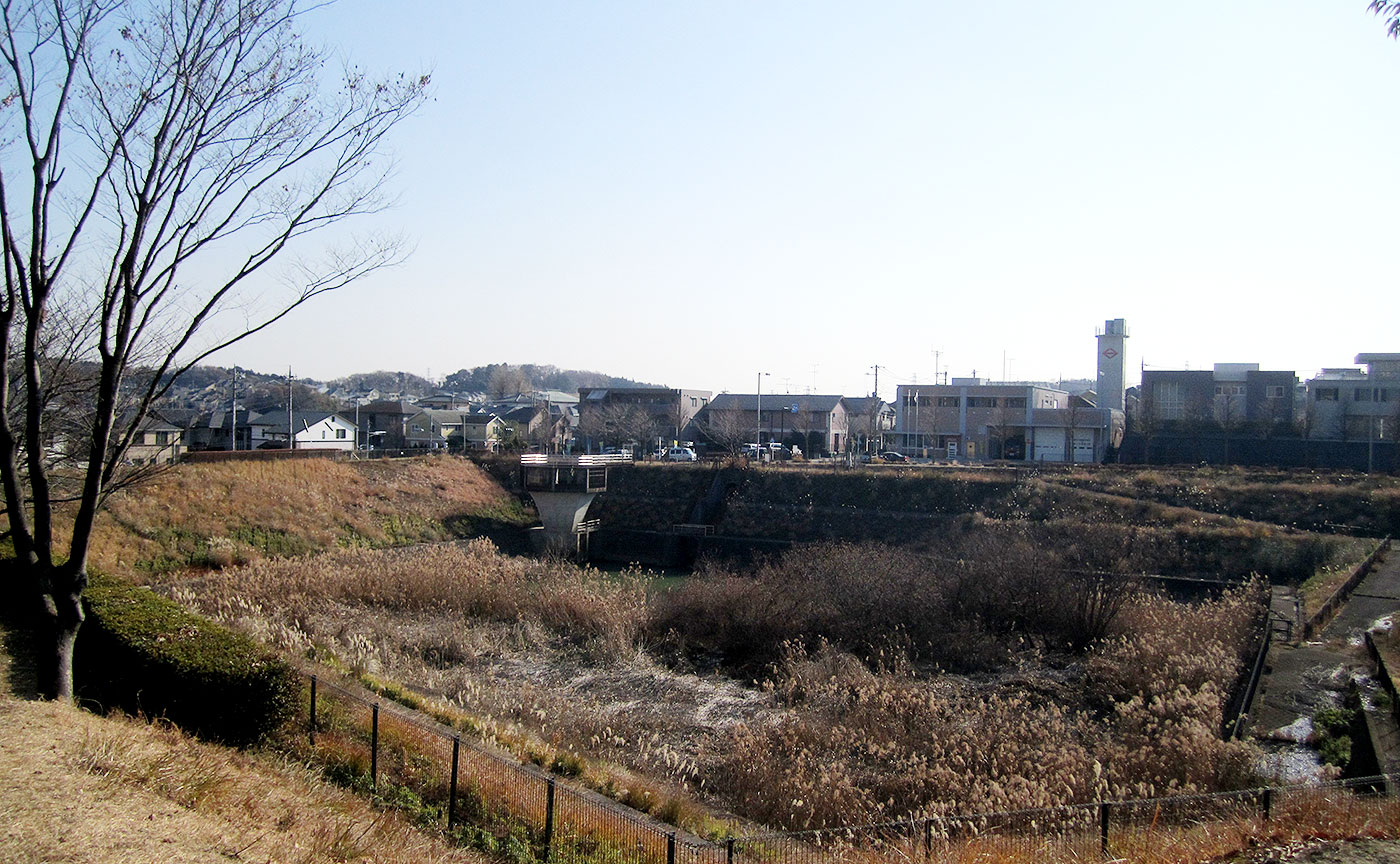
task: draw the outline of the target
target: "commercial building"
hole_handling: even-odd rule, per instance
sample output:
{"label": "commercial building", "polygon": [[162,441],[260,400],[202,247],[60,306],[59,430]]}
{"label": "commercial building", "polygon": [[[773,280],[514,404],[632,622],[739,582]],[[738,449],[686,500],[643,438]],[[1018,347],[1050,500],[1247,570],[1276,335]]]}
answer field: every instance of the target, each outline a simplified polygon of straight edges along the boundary
{"label": "commercial building", "polygon": [[1098,407],[1068,392],[1036,383],[994,383],[978,378],[955,378],[948,384],[899,385],[896,394],[896,435],[905,454],[962,460],[998,459],[1033,462],[1099,462],[1121,443],[1125,421],[1122,410]]}
{"label": "commercial building", "polygon": [[1360,441],[1394,441],[1400,431],[1400,353],[1360,353],[1354,360],[1367,368],[1326,368],[1307,382],[1303,424],[1306,437],[1314,439]]}
{"label": "commercial building", "polygon": [[1298,379],[1293,371],[1264,371],[1255,363],[1217,363],[1212,370],[1147,370],[1143,372],[1138,405],[1140,430],[1144,432],[1186,432],[1210,429],[1258,435],[1285,434],[1294,428],[1294,393]]}

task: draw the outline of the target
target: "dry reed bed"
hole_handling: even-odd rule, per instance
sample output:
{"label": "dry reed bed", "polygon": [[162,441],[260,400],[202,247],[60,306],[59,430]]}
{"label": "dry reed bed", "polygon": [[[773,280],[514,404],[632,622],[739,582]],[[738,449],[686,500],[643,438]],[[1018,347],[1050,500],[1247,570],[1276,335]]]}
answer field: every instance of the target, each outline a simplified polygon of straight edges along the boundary
{"label": "dry reed bed", "polygon": [[[1001,581],[949,608],[996,623],[985,638],[1020,639],[1021,648],[1004,647],[979,679],[936,675],[914,663],[913,641],[859,641],[882,625],[890,604],[861,596],[852,584],[811,583],[799,594],[837,605],[818,606],[822,630],[841,635],[840,616],[851,615],[844,645],[788,639],[758,688],[661,669],[640,648],[644,634],[660,632],[640,574],[606,574],[565,564],[504,557],[484,541],[382,552],[343,550],[300,561],[263,561],[206,579],[185,591],[187,601],[295,651],[329,651],[359,671],[379,673],[456,702],[499,738],[539,742],[560,753],[617,761],[658,781],[708,791],[745,816],[776,827],[798,828],[911,818],[957,812],[1010,810],[1108,798],[1236,788],[1249,780],[1250,748],[1218,739],[1225,695],[1238,670],[1257,598],[1246,589],[1191,607],[1143,594],[1129,597],[1088,655],[1067,654],[1049,664],[1026,637],[1043,589],[1008,598]],[[888,579],[877,549],[835,547],[813,551],[827,577],[860,570]],[[772,565],[773,584],[787,591],[797,583],[775,576],[795,559]],[[673,695],[691,711],[685,724],[666,703]],[[895,583],[888,596],[895,605],[916,602]],[[770,618],[793,619],[793,608],[769,605]],[[1002,560],[1012,577],[1030,579],[1035,573]],[[613,792],[625,800],[635,795],[615,778]]]}

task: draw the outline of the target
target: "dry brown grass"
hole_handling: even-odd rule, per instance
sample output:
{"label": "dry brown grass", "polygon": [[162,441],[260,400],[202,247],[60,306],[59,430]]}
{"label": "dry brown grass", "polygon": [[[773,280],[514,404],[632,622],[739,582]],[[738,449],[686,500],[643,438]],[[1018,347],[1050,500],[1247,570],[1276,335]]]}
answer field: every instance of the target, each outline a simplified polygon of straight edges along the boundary
{"label": "dry brown grass", "polygon": [[[607,654],[628,651],[636,637],[645,608],[645,577],[639,573],[607,574],[555,560],[538,560],[501,555],[489,540],[479,538],[469,541],[390,550],[340,549],[305,559],[271,559],[209,575],[177,592],[178,596],[218,618],[236,623],[259,621],[278,625],[276,632],[264,632],[285,647],[302,650],[319,642],[350,649],[352,654],[365,651],[345,640],[354,634],[327,632],[311,622],[333,622],[348,607],[357,607],[381,614],[423,620],[433,616],[506,622],[522,628],[545,627]],[[442,667],[460,661],[468,649],[446,634],[440,644],[419,641],[414,647],[425,659]]]}
{"label": "dry brown grass", "polygon": [[1351,543],[1345,552],[1323,566],[1318,568],[1314,575],[1303,583],[1298,590],[1304,620],[1310,620],[1354,572],[1356,568],[1369,556],[1376,547],[1375,541],[1356,540]]}
{"label": "dry brown grass", "polygon": [[1242,646],[1259,603],[1253,590],[1238,590],[1215,601],[1188,606],[1145,594],[1133,600],[1115,624],[1117,635],[1091,653],[1087,678],[1037,665],[1032,653],[1022,669],[985,683],[921,676],[893,661],[882,671],[825,643],[814,652],[792,645],[770,684],[794,711],[778,722],[750,723],[737,728],[711,779],[739,812],[768,824],[797,829],[921,818],[930,815],[1043,808],[1069,803],[1239,788],[1250,783],[1253,751],[1249,744],[1220,740],[1225,696],[1240,668]]}
{"label": "dry brown grass", "polygon": [[159,574],[191,566],[218,568],[272,557],[303,555],[339,546],[376,547],[445,539],[455,535],[463,521],[482,518],[521,522],[523,516],[515,499],[468,460],[446,455],[416,459],[363,462],[300,460],[185,464],[166,470],[141,487],[116,494],[100,518],[92,547],[93,565],[114,575]]}
{"label": "dry brown grass", "polygon": [[22,702],[0,697],[0,719],[6,734],[0,737],[0,812],[5,812],[5,827],[0,833],[0,859],[9,862],[206,862],[232,860],[294,862],[298,864],[355,861],[418,863],[480,860],[479,856],[450,847],[410,827],[392,813],[374,811],[362,799],[320,783],[302,767],[196,742],[174,729],[126,719],[102,718],[53,703]]}

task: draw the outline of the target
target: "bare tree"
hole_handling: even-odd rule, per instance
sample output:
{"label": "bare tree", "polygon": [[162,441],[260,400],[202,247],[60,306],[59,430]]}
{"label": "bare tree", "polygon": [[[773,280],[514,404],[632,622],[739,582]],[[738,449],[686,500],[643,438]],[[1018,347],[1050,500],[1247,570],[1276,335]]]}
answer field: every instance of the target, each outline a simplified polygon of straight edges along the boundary
{"label": "bare tree", "polygon": [[1387,32],[1393,38],[1400,38],[1400,3],[1395,0],[1374,0],[1369,4],[1368,11],[1386,18]]}
{"label": "bare tree", "polygon": [[644,446],[656,436],[659,425],[656,417],[639,405],[623,402],[614,402],[596,406],[585,406],[580,422],[580,428],[583,433],[600,443],[608,445],[637,445]]}
{"label": "bare tree", "polygon": [[997,443],[997,458],[1004,460],[1011,458],[1007,455],[1007,443],[1018,430],[1017,421],[1024,417],[1024,412],[1017,414],[1007,404],[1008,400],[1004,397],[999,397],[988,428],[993,440]]}
{"label": "bare tree", "polygon": [[726,450],[732,455],[738,455],[753,429],[752,419],[739,409],[717,409],[711,405],[695,417],[697,429],[704,439]]}
{"label": "bare tree", "polygon": [[[179,374],[216,351],[271,325],[302,304],[402,258],[402,244],[392,240],[347,242],[318,261],[303,257],[310,234],[382,208],[387,169],[380,148],[386,134],[423,101],[427,77],[374,81],[353,70],[328,87],[323,57],[297,34],[303,10],[292,0],[0,0],[0,93],[0,241],[3,245],[5,292],[0,301],[0,473],[18,565],[15,591],[38,595],[54,628],[53,653],[43,684],[48,696],[72,700],[72,645],[82,621],[90,539],[96,514],[123,471],[123,456],[152,404]],[[47,407],[59,403],[62,380],[51,369],[86,363],[95,373],[79,431],[82,464],[60,469],[45,454],[54,426]],[[278,289],[270,264],[294,258]]]}
{"label": "bare tree", "polygon": [[503,365],[492,370],[488,383],[488,392],[494,399],[501,400],[516,396],[532,388],[531,382],[518,366]]}

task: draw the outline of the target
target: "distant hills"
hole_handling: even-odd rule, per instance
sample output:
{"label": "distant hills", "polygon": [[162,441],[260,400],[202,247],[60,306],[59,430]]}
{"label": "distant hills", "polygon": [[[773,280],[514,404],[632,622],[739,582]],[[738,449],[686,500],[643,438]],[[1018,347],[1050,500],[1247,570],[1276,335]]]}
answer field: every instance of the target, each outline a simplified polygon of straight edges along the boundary
{"label": "distant hills", "polygon": [[[414,399],[442,391],[480,394],[488,398],[500,398],[534,390],[555,390],[573,394],[581,387],[643,386],[643,382],[593,371],[564,369],[551,365],[497,363],[458,370],[439,383],[402,371],[378,370],[354,374],[324,382],[310,378],[294,378],[292,398],[298,410],[336,410],[344,406],[327,392],[376,390],[388,397]],[[178,377],[161,405],[165,408],[203,411],[227,409],[232,397],[233,367],[197,366]],[[287,405],[287,376],[263,373],[238,368],[238,404],[253,411],[270,410]]]}

